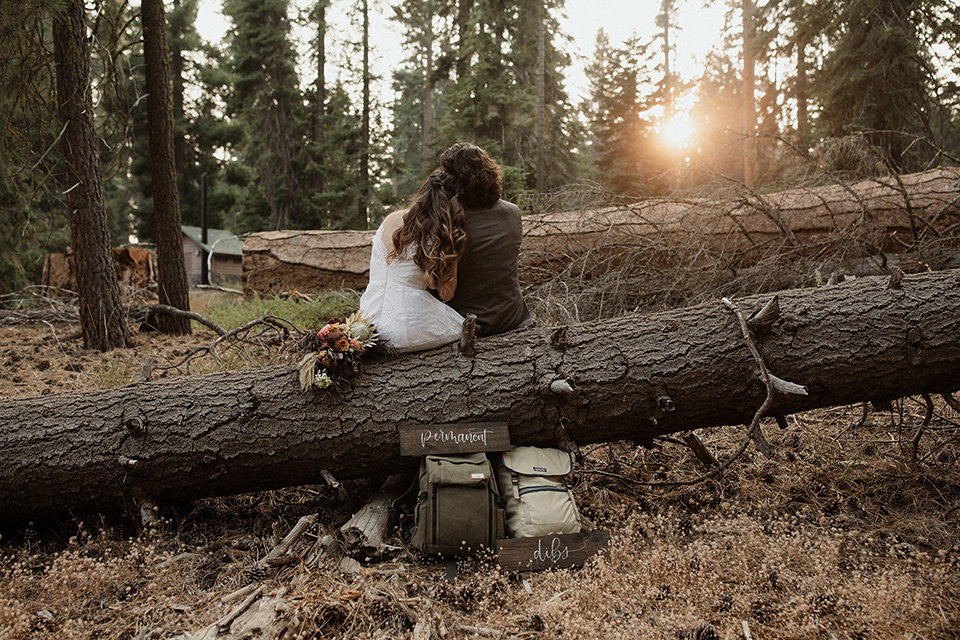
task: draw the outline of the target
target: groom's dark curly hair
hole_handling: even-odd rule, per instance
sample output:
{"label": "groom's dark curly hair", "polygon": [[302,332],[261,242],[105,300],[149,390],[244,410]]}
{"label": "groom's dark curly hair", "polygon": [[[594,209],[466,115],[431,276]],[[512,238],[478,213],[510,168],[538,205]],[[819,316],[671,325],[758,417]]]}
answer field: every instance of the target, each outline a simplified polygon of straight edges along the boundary
{"label": "groom's dark curly hair", "polygon": [[459,260],[464,255],[466,243],[465,222],[465,208],[489,207],[496,203],[502,193],[501,168],[481,148],[469,143],[458,143],[445,150],[441,157],[441,168],[437,169],[423,182],[406,215],[403,223],[392,235],[393,247],[389,257],[405,255],[408,246],[415,246],[413,258],[422,271],[428,287],[439,289],[454,278]]}
{"label": "groom's dark curly hair", "polygon": [[460,142],[453,145],[444,151],[441,157],[441,169],[452,175],[457,183],[456,195],[461,204],[466,208],[490,207],[502,196],[502,174],[500,166],[481,148],[471,143]]}

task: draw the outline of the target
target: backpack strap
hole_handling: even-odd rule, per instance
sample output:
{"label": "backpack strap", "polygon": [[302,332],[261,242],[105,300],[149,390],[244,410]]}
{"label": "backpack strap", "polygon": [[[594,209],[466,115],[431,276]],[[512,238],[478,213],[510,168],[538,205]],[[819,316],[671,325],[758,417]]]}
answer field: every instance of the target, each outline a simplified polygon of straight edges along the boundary
{"label": "backpack strap", "polygon": [[410,487],[398,496],[390,505],[389,509],[396,517],[401,530],[408,529],[413,526],[415,519],[415,507],[419,491],[419,478],[420,472],[418,471],[413,477]]}

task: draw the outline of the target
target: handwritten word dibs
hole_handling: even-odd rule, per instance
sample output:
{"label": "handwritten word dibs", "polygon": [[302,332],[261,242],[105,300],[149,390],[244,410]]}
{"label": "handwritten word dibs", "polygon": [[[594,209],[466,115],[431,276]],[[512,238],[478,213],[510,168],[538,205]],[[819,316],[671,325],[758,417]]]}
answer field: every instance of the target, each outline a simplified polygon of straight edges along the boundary
{"label": "handwritten word dibs", "polygon": [[481,430],[471,429],[465,432],[460,432],[453,430],[446,430],[442,429],[425,431],[421,432],[420,437],[421,447],[425,447],[428,442],[442,443],[465,444],[481,443],[486,447],[489,430],[485,428]]}
{"label": "handwritten word dibs", "polygon": [[547,562],[556,563],[565,560],[569,557],[569,546],[563,545],[557,536],[551,540],[548,548],[543,547],[543,539],[538,540],[538,549],[532,554],[535,561],[542,562]]}

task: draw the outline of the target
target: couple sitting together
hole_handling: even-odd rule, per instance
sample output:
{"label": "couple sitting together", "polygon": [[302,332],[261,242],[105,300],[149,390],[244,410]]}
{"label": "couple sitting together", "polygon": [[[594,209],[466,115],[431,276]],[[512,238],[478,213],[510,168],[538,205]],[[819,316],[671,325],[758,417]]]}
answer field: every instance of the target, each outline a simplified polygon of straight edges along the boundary
{"label": "couple sitting together", "polygon": [[521,294],[517,271],[521,234],[520,208],[502,199],[501,168],[482,149],[472,144],[458,142],[441,155],[441,166],[426,179],[408,210],[394,212],[387,216],[374,236],[371,256],[369,283],[360,300],[360,309],[374,321],[381,337],[399,351],[408,352],[435,348],[459,340],[465,315],[476,314],[477,335],[486,336],[533,324]]}

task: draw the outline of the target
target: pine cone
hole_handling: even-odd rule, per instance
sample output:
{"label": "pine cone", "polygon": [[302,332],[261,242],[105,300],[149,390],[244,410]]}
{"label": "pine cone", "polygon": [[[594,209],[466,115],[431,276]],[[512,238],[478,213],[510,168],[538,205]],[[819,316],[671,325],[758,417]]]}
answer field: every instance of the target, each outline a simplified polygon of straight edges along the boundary
{"label": "pine cone", "polygon": [[245,579],[249,582],[259,582],[267,579],[270,574],[271,568],[264,565],[259,562],[251,566],[245,568],[243,572]]}
{"label": "pine cone", "polygon": [[692,629],[676,632],[676,637],[680,640],[720,640],[721,636],[717,630],[712,624],[706,622],[702,622]]}

